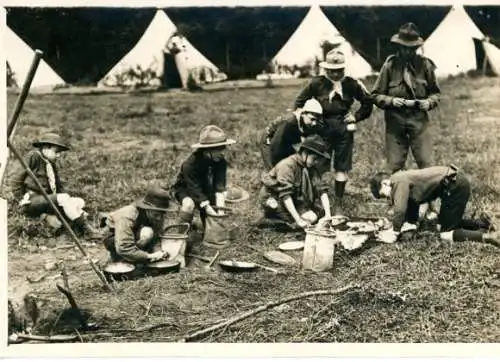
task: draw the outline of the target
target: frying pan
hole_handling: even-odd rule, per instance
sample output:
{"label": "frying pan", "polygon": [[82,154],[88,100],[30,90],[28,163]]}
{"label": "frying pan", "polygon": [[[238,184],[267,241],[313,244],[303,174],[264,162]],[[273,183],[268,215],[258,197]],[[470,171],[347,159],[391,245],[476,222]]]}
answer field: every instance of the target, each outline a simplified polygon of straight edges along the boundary
{"label": "frying pan", "polygon": [[136,268],[133,264],[128,263],[124,262],[111,262],[104,266],[103,271],[105,276],[108,281],[113,280],[118,281],[122,281],[127,280],[131,278]]}
{"label": "frying pan", "polygon": [[234,273],[249,272],[254,271],[258,268],[260,268],[271,271],[278,274],[278,270],[271,268],[258,264],[250,262],[233,261],[229,260],[223,260],[218,263],[221,268],[225,271]]}
{"label": "frying pan", "polygon": [[155,275],[160,275],[168,273],[179,272],[181,263],[177,260],[161,260],[163,261],[159,261],[147,264],[147,267],[150,272]]}

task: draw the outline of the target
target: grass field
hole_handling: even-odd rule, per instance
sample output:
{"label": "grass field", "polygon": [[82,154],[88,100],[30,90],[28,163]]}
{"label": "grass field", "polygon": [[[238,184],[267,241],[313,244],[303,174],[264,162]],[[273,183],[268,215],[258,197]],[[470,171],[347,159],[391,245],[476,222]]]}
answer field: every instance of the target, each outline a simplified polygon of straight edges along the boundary
{"label": "grass field", "polygon": [[[100,323],[100,332],[83,335],[84,342],[171,341],[192,331],[285,296],[311,290],[337,288],[354,282],[360,286],[338,296],[318,296],[285,304],[198,339],[203,342],[500,342],[500,292],[494,281],[500,277],[499,250],[484,243],[443,243],[433,234],[419,234],[415,239],[392,245],[376,244],[354,253],[338,250],[334,270],[327,273],[312,273],[289,267],[283,275],[264,271],[242,275],[230,275],[215,271],[204,271],[204,263],[191,262],[188,268],[177,274],[120,283],[115,296],[103,292],[89,265],[85,265],[76,249],[57,249],[53,247],[70,244],[69,239],[59,238],[28,237],[21,227],[22,218],[9,210],[9,294],[19,294],[33,288],[44,306],[41,320],[34,333],[49,333],[60,310],[68,307],[66,298],[55,289],[58,271],[44,271],[46,262],[64,260],[70,275],[70,284],[80,306],[91,312],[91,320]],[[32,95],[26,102],[14,142],[23,153],[39,133],[54,129],[70,135],[74,150],[62,160],[63,177],[72,193],[84,197],[90,213],[113,210],[140,197],[149,185],[170,184],[190,151],[189,145],[196,142],[200,128],[210,123],[218,125],[239,142],[230,150],[229,183],[244,187],[254,196],[259,188],[260,159],[257,147],[258,135],[268,121],[292,107],[299,85],[273,88],[216,90],[193,94],[179,92],[95,95]],[[467,214],[479,207],[500,216],[500,126],[500,78],[450,79],[442,84],[442,105],[431,114],[435,138],[435,164],[455,163],[469,173],[473,187],[473,195]],[[347,207],[350,215],[379,216],[386,212],[382,205],[371,200],[366,185],[367,178],[383,166],[383,120],[381,111],[375,110],[371,118],[359,126],[355,141],[355,166],[347,187]],[[246,245],[268,250],[293,236],[251,229],[248,224],[258,216],[255,199],[250,199],[235,211],[233,221],[238,224],[237,238],[221,257],[266,263],[258,252]],[[95,258],[105,257],[104,247],[89,245],[88,252]],[[29,284],[24,278],[49,273],[41,283]],[[54,332],[72,331],[64,322],[53,327]],[[162,322],[157,329],[142,332],[133,330]],[[9,112],[14,104],[16,96],[8,95]],[[10,189],[5,186],[2,195],[11,201]],[[198,249],[198,254],[213,255],[213,251]],[[12,170],[12,159],[6,181]]]}

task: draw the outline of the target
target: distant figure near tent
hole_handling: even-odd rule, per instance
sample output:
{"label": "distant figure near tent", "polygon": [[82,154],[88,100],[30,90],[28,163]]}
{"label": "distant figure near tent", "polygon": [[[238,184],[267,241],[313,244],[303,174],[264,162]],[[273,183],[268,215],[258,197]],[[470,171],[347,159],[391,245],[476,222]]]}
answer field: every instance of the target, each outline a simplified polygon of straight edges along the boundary
{"label": "distant figure near tent", "polygon": [[[363,58],[341,34],[338,30],[330,21],[322,11],[319,6],[316,5],[311,7],[306,16],[298,27],[289,39],[272,60],[271,63],[290,68],[294,66],[310,68],[310,72],[314,70],[316,58],[320,61],[324,60],[326,54],[335,47],[345,54],[348,67],[346,70],[346,75],[356,78],[363,78],[373,73],[372,68],[368,62]],[[327,48],[323,47],[328,44]]]}
{"label": "distant figure near tent", "polygon": [[[196,69],[203,68],[210,69],[217,75],[212,81],[222,81],[228,78],[219,69],[204,56],[184,37],[178,31],[176,26],[168,17],[163,10],[158,10],[142,37],[132,49],[98,82],[98,86],[146,86],[175,88],[180,87],[187,88],[189,75],[196,74]],[[147,73],[147,77],[142,74]]]}

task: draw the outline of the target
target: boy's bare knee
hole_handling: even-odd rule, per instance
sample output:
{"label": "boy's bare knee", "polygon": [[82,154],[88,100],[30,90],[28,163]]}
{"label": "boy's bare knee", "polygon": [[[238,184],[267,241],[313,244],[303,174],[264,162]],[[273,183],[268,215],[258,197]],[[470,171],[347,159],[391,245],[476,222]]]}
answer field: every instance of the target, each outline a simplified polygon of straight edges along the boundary
{"label": "boy's bare knee", "polygon": [[185,212],[190,213],[194,212],[195,206],[194,200],[188,197],[186,197],[182,200],[181,211]]}

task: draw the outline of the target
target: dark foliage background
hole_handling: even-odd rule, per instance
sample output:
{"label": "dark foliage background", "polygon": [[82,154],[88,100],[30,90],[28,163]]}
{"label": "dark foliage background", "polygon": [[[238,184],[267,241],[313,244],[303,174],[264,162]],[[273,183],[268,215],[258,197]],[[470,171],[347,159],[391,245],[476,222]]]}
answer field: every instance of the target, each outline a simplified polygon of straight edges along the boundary
{"label": "dark foliage background", "polygon": [[[32,47],[43,50],[45,59],[67,82],[74,84],[91,84],[96,82],[123,56],[135,45],[147,27],[157,9],[151,8],[38,8],[12,7],[8,9],[7,25]],[[191,42],[197,48],[233,79],[253,77],[258,74],[292,34],[308,11],[308,7],[205,7],[201,8],[165,8],[166,13]],[[374,67],[378,68],[388,54],[392,51],[389,39],[404,22],[412,21],[418,25],[424,38],[428,37],[444,17],[450,7],[399,6],[352,7],[322,7],[323,11],[339,30]],[[466,10],[476,24],[496,45],[500,45],[500,6],[467,6]]]}

